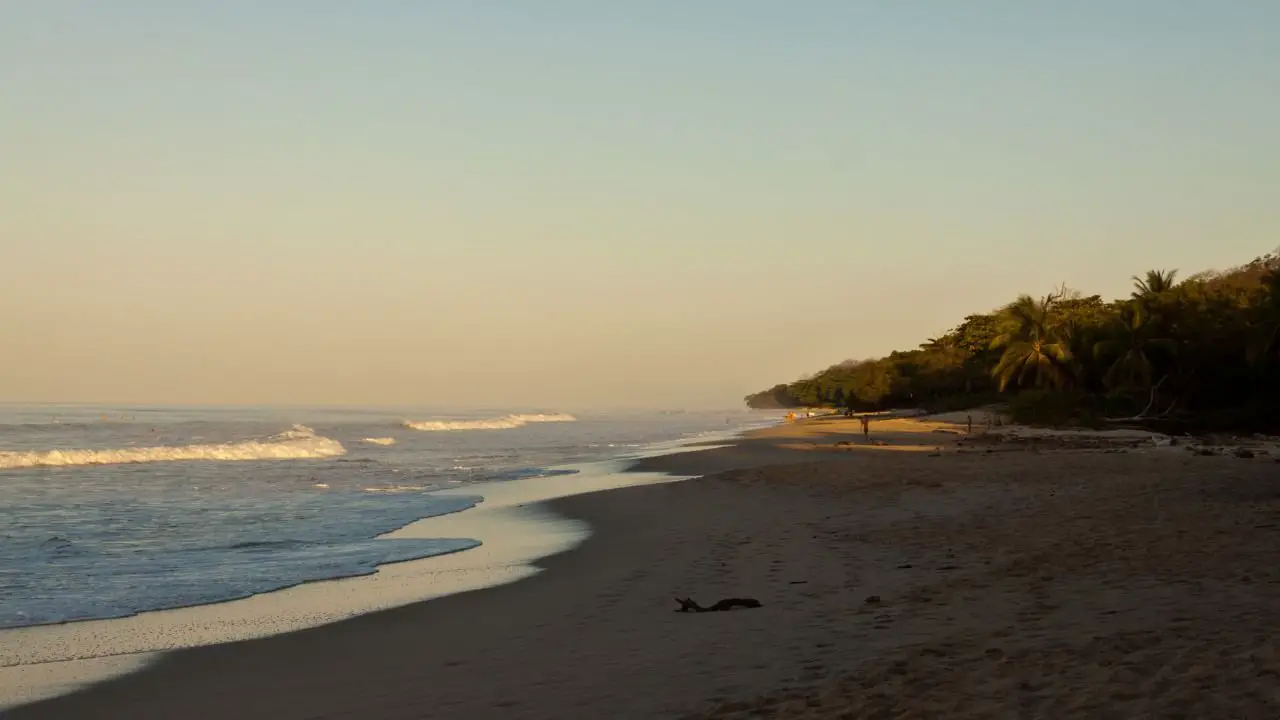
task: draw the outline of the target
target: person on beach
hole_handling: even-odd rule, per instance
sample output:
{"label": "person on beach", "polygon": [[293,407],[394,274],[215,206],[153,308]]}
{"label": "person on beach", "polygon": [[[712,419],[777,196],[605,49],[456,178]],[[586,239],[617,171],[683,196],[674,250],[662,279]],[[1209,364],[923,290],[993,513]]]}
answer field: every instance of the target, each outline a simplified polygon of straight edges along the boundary
{"label": "person on beach", "polygon": [[862,428],[864,436],[864,439],[869,440],[869,428],[870,418],[864,414],[860,419]]}

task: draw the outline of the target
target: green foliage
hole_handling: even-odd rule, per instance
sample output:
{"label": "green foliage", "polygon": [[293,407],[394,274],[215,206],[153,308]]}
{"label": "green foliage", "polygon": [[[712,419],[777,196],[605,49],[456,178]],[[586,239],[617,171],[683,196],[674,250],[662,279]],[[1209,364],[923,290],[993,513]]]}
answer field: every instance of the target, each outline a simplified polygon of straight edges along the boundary
{"label": "green foliage", "polygon": [[1046,426],[1083,425],[1095,425],[1098,418],[1098,399],[1088,394],[1069,390],[1047,389],[1033,389],[1018,394],[1011,399],[1008,405],[1008,414],[1015,423]]}
{"label": "green foliage", "polygon": [[1003,310],[1000,316],[1000,333],[992,342],[992,348],[1003,350],[1002,355],[992,373],[997,380],[999,390],[1004,391],[1012,384],[1017,387],[1034,386],[1065,387],[1071,383],[1071,366],[1073,359],[1069,341],[1070,331],[1057,310],[1057,304],[1062,295],[1054,293],[1037,300],[1028,295],[1023,295]]}
{"label": "green foliage", "polygon": [[1226,272],[1203,272],[1179,282],[1176,270],[1153,270],[1134,278],[1135,290],[1130,297],[1113,301],[1060,289],[1041,298],[1024,295],[994,312],[969,315],[951,331],[922,343],[917,349],[895,352],[881,359],[842,362],[809,377],[746,397],[750,407],[793,407],[805,405],[832,405],[860,410],[919,407],[940,411],[976,407],[1004,396],[1017,420],[1052,424],[1108,417],[1161,417],[1160,422],[1191,428],[1271,427],[1280,422],[1280,257],[1272,254]]}
{"label": "green foliage", "polygon": [[954,412],[974,409],[1000,403],[1007,399],[998,393],[948,395],[929,402],[922,407],[931,413],[941,413]]}
{"label": "green foliage", "polygon": [[1161,336],[1163,329],[1154,314],[1141,302],[1135,302],[1131,305],[1123,308],[1112,321],[1110,337],[1096,342],[1093,347],[1094,359],[1107,367],[1102,380],[1108,389],[1141,388],[1150,387],[1153,382],[1155,362],[1164,359],[1171,359],[1177,352],[1177,344],[1173,339]]}
{"label": "green foliage", "polygon": [[1175,282],[1178,270],[1149,270],[1142,279],[1134,275],[1135,290],[1132,296],[1136,301],[1153,296],[1158,296],[1170,291],[1175,287]]}
{"label": "green foliage", "polygon": [[786,384],[779,384],[767,390],[744,397],[748,407],[759,409],[774,409],[800,407],[801,405],[792,393],[790,386]]}

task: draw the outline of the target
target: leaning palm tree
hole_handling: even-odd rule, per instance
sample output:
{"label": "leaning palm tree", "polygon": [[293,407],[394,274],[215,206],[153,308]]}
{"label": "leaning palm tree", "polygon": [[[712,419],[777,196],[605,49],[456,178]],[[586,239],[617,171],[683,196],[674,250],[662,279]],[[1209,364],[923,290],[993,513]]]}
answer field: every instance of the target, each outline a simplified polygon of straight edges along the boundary
{"label": "leaning palm tree", "polygon": [[1094,343],[1093,350],[1095,359],[1101,362],[1110,362],[1103,379],[1108,388],[1149,388],[1153,379],[1153,358],[1158,352],[1170,357],[1177,351],[1177,343],[1172,339],[1159,336],[1159,328],[1150,311],[1140,302],[1136,301],[1123,310],[1115,325],[1113,338]]}
{"label": "leaning palm tree", "polygon": [[1132,295],[1134,299],[1139,299],[1162,294],[1174,288],[1178,270],[1149,270],[1144,277],[1133,276],[1135,290]]}
{"label": "leaning palm tree", "polygon": [[1002,349],[1004,353],[992,373],[998,382],[1000,391],[1004,391],[1010,384],[1061,387],[1067,384],[1071,378],[1070,365],[1072,358],[1068,340],[1058,329],[1054,314],[1060,295],[1050,294],[1039,300],[1024,294],[1002,311],[1000,332],[991,343],[992,349]]}

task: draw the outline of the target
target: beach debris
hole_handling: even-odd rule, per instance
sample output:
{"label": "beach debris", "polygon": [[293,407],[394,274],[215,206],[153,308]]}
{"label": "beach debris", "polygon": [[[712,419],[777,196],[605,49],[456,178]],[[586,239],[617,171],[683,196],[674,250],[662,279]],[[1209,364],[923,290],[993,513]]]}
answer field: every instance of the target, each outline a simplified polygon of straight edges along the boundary
{"label": "beach debris", "polygon": [[898,566],[897,565],[897,569],[910,569],[914,566],[910,563],[905,563]]}
{"label": "beach debris", "polygon": [[866,604],[880,604],[882,601],[880,596],[876,595],[871,595],[866,598],[865,601]]}
{"label": "beach debris", "polygon": [[689,598],[682,599],[678,597],[674,600],[682,606],[675,612],[695,612],[700,613],[705,612],[728,611],[737,608],[749,609],[763,607],[759,600],[751,598],[729,598],[723,599],[708,607],[701,606]]}
{"label": "beach debris", "polygon": [[1246,459],[1251,459],[1255,457],[1255,453],[1247,448],[1242,447],[1237,449],[1234,454],[1237,458]]}
{"label": "beach debris", "polygon": [[804,580],[793,580],[788,583],[792,585],[807,584],[808,581]]}

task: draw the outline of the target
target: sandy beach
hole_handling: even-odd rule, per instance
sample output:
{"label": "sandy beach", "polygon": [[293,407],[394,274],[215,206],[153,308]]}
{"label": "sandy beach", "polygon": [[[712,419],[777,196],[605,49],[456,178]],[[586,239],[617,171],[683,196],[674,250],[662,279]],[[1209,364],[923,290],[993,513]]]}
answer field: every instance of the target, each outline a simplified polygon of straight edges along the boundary
{"label": "sandy beach", "polygon": [[[557,514],[587,522],[594,532],[580,547],[539,562],[546,571],[512,584],[437,599],[276,636],[171,652],[139,672],[69,695],[4,712],[4,718],[272,718],[989,718],[1280,718],[1280,653],[1269,629],[1280,606],[1280,467],[1269,452],[1205,455],[1120,433],[1080,447],[1051,437],[970,442],[954,418],[875,420],[867,443],[854,419],[821,419],[759,432],[733,446],[643,460],[638,469],[706,477],[563,498],[550,505]],[[710,614],[676,614],[675,595],[708,604],[725,597],[756,597],[763,608]]]}

